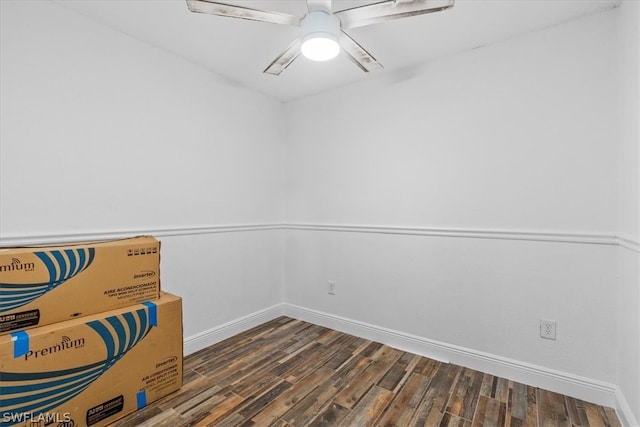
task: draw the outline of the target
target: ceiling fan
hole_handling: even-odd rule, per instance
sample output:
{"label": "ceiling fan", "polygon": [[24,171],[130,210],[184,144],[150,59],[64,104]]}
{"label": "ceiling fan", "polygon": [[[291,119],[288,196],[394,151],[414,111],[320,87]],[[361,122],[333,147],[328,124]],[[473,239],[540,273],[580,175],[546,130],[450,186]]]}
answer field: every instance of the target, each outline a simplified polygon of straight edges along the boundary
{"label": "ceiling fan", "polygon": [[277,12],[259,10],[211,0],[186,0],[189,10],[193,12],[281,24],[301,27],[301,36],[288,46],[263,72],[272,75],[278,75],[292,63],[301,53],[312,60],[321,61],[332,59],[342,50],[359,68],[366,72],[382,68],[381,64],[368,52],[347,34],[345,30],[369,25],[394,19],[441,11],[452,7],[455,0],[387,0],[334,12],[332,10],[332,0],[306,0],[308,12],[303,17]]}

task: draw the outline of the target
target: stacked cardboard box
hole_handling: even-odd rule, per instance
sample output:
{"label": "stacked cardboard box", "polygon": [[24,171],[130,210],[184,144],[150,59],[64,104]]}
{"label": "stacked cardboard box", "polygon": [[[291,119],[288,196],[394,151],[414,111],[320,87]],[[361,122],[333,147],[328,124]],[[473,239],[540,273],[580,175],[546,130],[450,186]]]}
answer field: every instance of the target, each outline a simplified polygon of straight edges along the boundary
{"label": "stacked cardboard box", "polygon": [[0,426],[104,426],[180,388],[182,383],[182,311],[180,298],[160,291],[159,270],[160,242],[150,236],[114,241],[49,247],[0,249]]}
{"label": "stacked cardboard box", "polygon": [[127,306],[144,301],[158,299],[160,286],[159,278],[160,242],[152,237],[146,236],[105,242],[83,243],[60,246],[0,249],[0,332],[4,332],[45,325]]}

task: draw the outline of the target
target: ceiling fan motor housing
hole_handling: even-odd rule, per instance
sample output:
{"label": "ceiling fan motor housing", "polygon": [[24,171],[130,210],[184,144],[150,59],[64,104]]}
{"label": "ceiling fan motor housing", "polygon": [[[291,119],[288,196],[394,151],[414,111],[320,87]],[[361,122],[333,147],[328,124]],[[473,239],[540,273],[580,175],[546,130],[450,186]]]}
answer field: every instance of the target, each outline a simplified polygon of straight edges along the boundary
{"label": "ceiling fan motor housing", "polygon": [[303,43],[306,39],[318,37],[329,38],[328,36],[338,42],[340,33],[340,20],[332,14],[321,10],[315,10],[310,12],[302,19],[301,24]]}

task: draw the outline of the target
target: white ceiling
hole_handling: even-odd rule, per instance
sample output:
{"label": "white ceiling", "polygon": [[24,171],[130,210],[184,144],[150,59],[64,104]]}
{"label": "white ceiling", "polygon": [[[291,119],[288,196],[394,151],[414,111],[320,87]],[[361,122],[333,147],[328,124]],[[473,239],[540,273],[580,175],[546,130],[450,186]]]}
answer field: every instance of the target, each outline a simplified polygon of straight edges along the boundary
{"label": "white ceiling", "polygon": [[[278,77],[261,73],[298,35],[299,28],[231,18],[190,13],[184,0],[56,0],[57,3],[129,35],[176,54],[213,72],[255,90],[282,100],[290,100],[422,64],[432,59],[496,42],[617,6],[621,0],[456,0],[454,8],[441,12],[391,21],[351,30],[349,34],[384,65],[385,69],[365,74],[343,55],[326,63],[315,63],[301,56]],[[221,0],[236,5],[303,15],[306,11],[305,0]],[[342,10],[356,5],[372,3],[377,0],[333,0],[334,10]]]}

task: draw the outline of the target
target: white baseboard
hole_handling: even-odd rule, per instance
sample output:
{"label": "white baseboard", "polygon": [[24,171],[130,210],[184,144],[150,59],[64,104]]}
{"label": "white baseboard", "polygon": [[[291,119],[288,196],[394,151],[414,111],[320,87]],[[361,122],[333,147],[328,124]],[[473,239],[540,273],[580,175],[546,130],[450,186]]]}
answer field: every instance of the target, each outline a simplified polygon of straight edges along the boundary
{"label": "white baseboard", "polygon": [[[617,403],[617,389],[615,385],[575,375],[553,370],[535,365],[421,337],[310,309],[290,304],[284,304],[284,315],[389,345],[396,348],[438,360],[453,363],[529,385],[546,389],[598,404],[622,410]],[[627,419],[630,413],[627,406]]]}
{"label": "white baseboard", "polygon": [[616,399],[617,403],[616,408],[617,413],[623,426],[634,427],[640,427],[640,420],[636,419],[623,393],[617,387],[616,392]]}
{"label": "white baseboard", "polygon": [[185,338],[184,341],[184,356],[188,355],[228,338],[283,315],[283,307],[281,303],[273,306],[250,314],[204,331]]}

